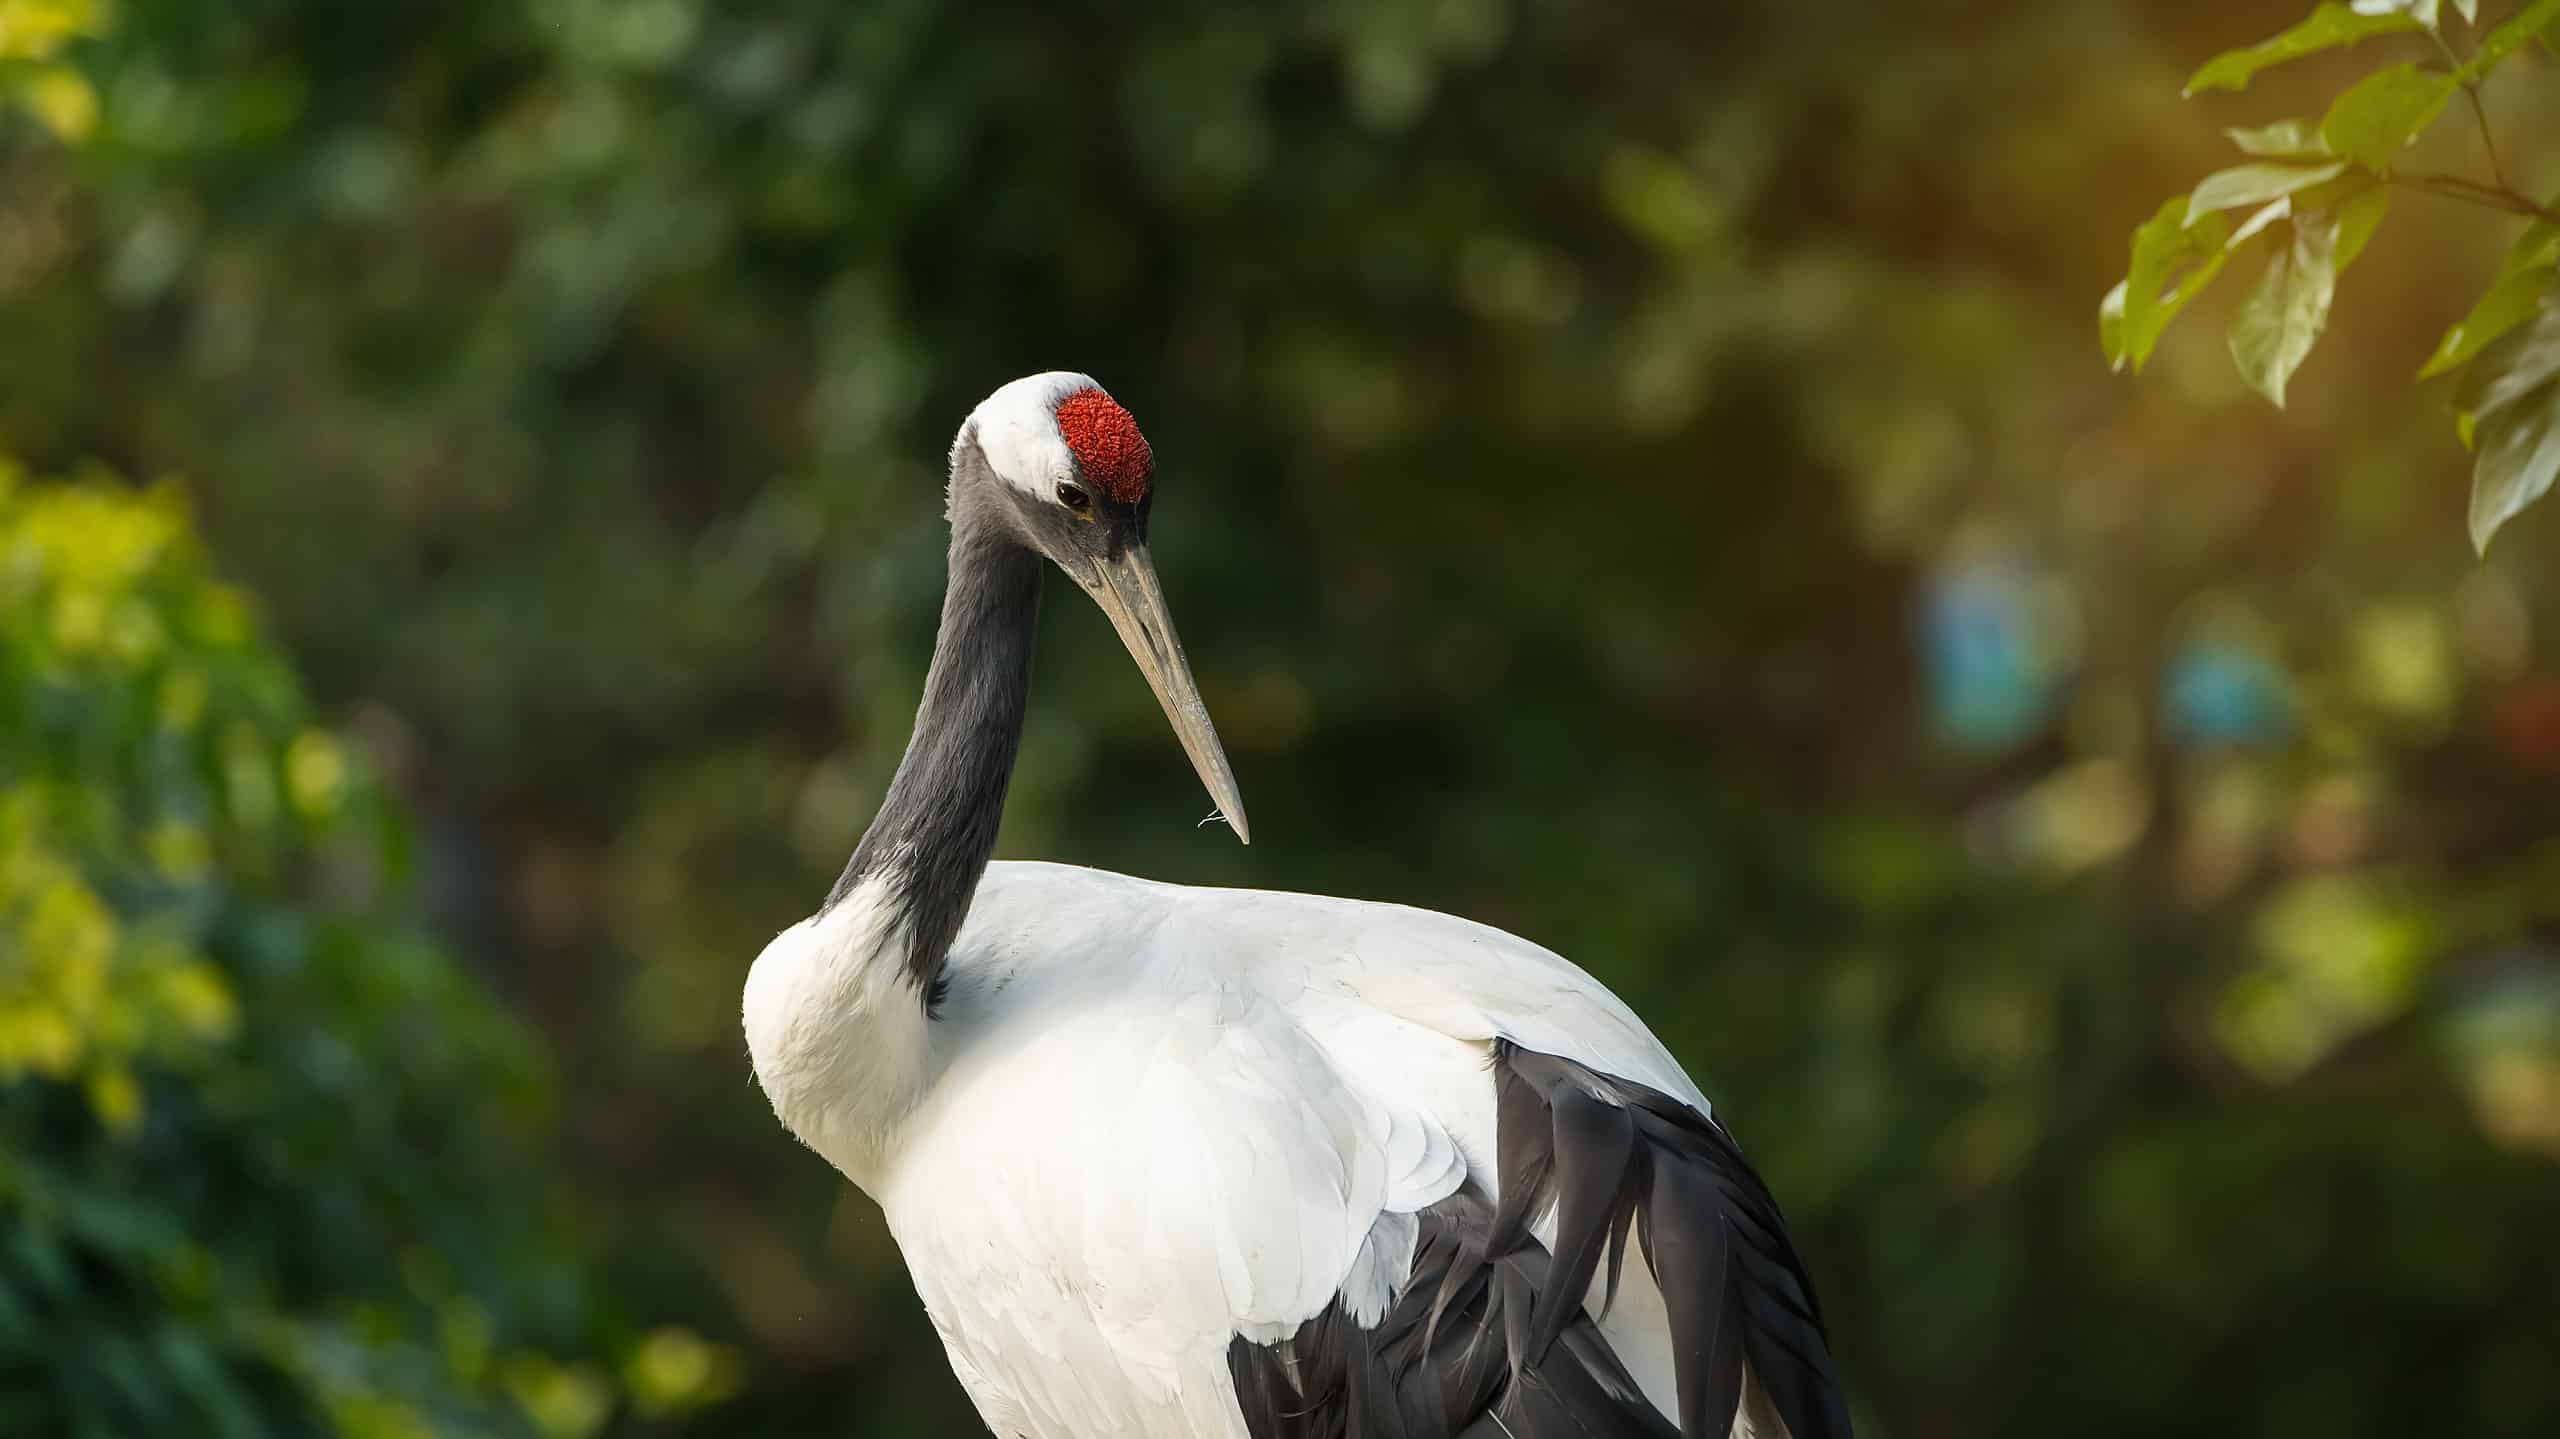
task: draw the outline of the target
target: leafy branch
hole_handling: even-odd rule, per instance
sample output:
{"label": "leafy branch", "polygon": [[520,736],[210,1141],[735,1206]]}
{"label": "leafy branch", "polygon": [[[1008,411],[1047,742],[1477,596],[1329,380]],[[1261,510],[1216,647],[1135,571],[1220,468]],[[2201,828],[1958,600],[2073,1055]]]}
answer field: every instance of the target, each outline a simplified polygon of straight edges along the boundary
{"label": "leafy branch", "polygon": [[[2380,37],[2425,37],[2435,63],[2405,61],[2374,71],[2337,96],[2317,123],[2299,119],[2227,132],[2244,159],[2167,202],[2133,234],[2128,274],[2101,302],[2100,335],[2112,364],[2142,370],[2169,322],[2213,281],[2233,257],[2265,236],[2272,251],[2260,281],[2232,319],[2228,345],[2244,380],[2281,408],[2292,377],[2326,328],[2338,282],[2384,219],[2393,189],[2416,190],[2528,221],[2486,292],[2440,341],[2418,378],[2453,375],[2457,432],[2476,455],[2469,531],[2482,550],[2500,526],[2560,480],[2560,207],[2519,190],[2510,178],[2479,91],[2491,73],[2537,40],[2560,49],[2560,0],[2527,0],[2502,22],[2482,26],[2478,0],[2327,0],[2297,25],[2257,45],[2217,55],[2197,71],[2185,91],[2243,90],[2261,70]],[[2488,179],[2403,170],[2399,156],[2448,112],[2458,94],[2477,127],[2490,171]]]}

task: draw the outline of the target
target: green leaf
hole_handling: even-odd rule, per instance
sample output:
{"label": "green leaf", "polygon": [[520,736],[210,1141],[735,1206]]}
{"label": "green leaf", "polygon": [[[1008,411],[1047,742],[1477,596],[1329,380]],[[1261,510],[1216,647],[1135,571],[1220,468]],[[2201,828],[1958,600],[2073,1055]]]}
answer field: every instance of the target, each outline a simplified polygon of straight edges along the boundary
{"label": "green leaf", "polygon": [[2336,248],[2336,268],[2341,274],[2359,257],[2387,214],[2391,191],[2381,184],[2374,182],[2339,204],[2340,230]]}
{"label": "green leaf", "polygon": [[2310,213],[2323,210],[2342,210],[2352,201],[2377,187],[2376,177],[2361,170],[2352,169],[2336,179],[2307,189],[2292,197],[2296,213]]}
{"label": "green leaf", "polygon": [[2508,520],[2549,491],[2560,472],[2560,384],[2546,384],[2482,423],[2469,512],[2469,529],[2476,550],[2483,553],[2496,531]]}
{"label": "green leaf", "polygon": [[2234,250],[2277,221],[2297,214],[2308,215],[2335,212],[2340,221],[2336,268],[2342,274],[2359,256],[2386,215],[2391,191],[2360,171],[2320,183],[2272,201],[2233,229],[2225,247]]}
{"label": "green leaf", "polygon": [[2167,200],[2154,215],[2133,233],[2129,271],[2119,297],[2112,293],[2101,309],[2102,340],[2108,344],[2111,361],[2120,367],[2129,362],[2139,374],[2170,320],[2212,280],[2225,262],[2230,225],[2221,212],[2207,214],[2191,225],[2186,221],[2188,198],[2180,196]]}
{"label": "green leaf", "polygon": [[2439,22],[2440,0],[2351,0],[2351,6],[2358,14],[2369,15],[2397,12],[2407,14],[2428,30],[2437,29]]}
{"label": "green leaf", "polygon": [[2417,378],[2425,380],[2447,373],[2463,365],[2535,314],[2546,292],[2551,289],[2556,270],[2549,264],[2507,273],[2487,291],[2463,320],[2449,329]]}
{"label": "green leaf", "polygon": [[2337,177],[2348,168],[2343,160],[2320,165],[2306,166],[2269,162],[2254,162],[2216,172],[2197,184],[2189,200],[2187,223],[2192,224],[2204,214],[2265,203]]}
{"label": "green leaf", "polygon": [[2406,14],[2358,15],[2346,5],[2332,1],[2321,4],[2307,20],[2258,45],[2221,54],[2206,63],[2189,81],[2184,92],[2190,96],[2216,89],[2243,90],[2259,71],[2305,56],[2353,44],[2376,35],[2423,32],[2424,27]]}
{"label": "green leaf", "polygon": [[2337,98],[2322,122],[2322,136],[2334,152],[2376,171],[2386,171],[2403,148],[2439,116],[2460,86],[2451,75],[2425,71],[2404,63],[2372,74]]}
{"label": "green leaf", "polygon": [[2277,221],[2291,217],[2294,206],[2293,198],[2287,195],[2266,205],[2234,229],[2226,243],[2226,250],[2235,250]]}
{"label": "green leaf", "polygon": [[2127,282],[2120,279],[2102,298],[2099,313],[2100,336],[2103,351],[2108,359],[2111,370],[2122,371],[2128,359],[2124,346],[2124,319],[2126,304]]}
{"label": "green leaf", "polygon": [[2533,0],[2511,18],[2485,34],[2472,58],[2464,64],[2457,77],[2461,83],[2475,83],[2516,51],[2537,37],[2560,29],[2560,0]]}
{"label": "green leaf", "polygon": [[2457,386],[2454,408],[2467,424],[2483,423],[2553,380],[2560,379],[2560,297],[2548,297],[2530,321],[2489,344],[2467,368]]}
{"label": "green leaf", "polygon": [[2315,126],[2299,119],[2280,121],[2263,127],[2226,129],[2225,133],[2239,149],[2248,154],[2270,158],[2310,159],[2327,158],[2330,152]]}
{"label": "green leaf", "polygon": [[2560,262],[2560,225],[2547,221],[2537,221],[2530,225],[2511,248],[2504,262],[2503,272],[2510,274],[2523,269]]}
{"label": "green leaf", "polygon": [[2283,407],[2290,378],[2308,355],[2324,329],[2335,294],[2337,245],[2341,220],[2333,213],[2296,218],[2291,243],[2272,257],[2265,275],[2235,317],[2229,336],[2231,353],[2245,380],[2278,407]]}

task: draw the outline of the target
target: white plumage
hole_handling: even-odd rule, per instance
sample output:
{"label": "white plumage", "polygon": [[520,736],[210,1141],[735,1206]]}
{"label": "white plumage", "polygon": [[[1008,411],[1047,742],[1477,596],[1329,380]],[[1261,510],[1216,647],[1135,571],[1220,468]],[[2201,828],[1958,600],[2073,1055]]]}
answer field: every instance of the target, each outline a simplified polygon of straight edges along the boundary
{"label": "white plumage", "polygon": [[[1073,387],[1040,376],[997,392],[954,446],[954,589],[909,761],[827,908],[781,934],[753,964],[744,1021],[756,1072],[784,1125],[879,1202],[959,1379],[1000,1436],[1268,1436],[1280,1433],[1679,1433],[1680,1416],[1734,1414],[1780,1433],[1774,1405],[1740,1371],[1787,1370],[1796,1428],[1844,1434],[1811,1301],[1775,1216],[1681,1068],[1617,997],[1563,957],[1491,927],[1401,906],[1260,891],[1185,888],[1052,863],[987,863],[993,820],[961,811],[1000,803],[1029,651],[1009,649],[1003,558],[963,557],[971,537],[1041,503],[1045,485],[1005,477],[997,455],[1057,462],[1037,423]],[[1536,1309],[1562,1341],[1524,1339],[1551,1253],[1626,1245],[1630,1223],[1642,1242],[1613,1301],[1597,1276],[1572,1297],[1593,1323]],[[1178,727],[1198,708],[1168,623],[1138,602],[1131,643]],[[1109,542],[1018,518],[1018,544],[1077,570],[1080,543],[1103,555],[1078,576],[1108,607]],[[1503,1240],[1504,1183],[1538,1187],[1515,1197],[1526,1232]],[[1205,779],[1238,819],[1231,778],[1193,747]],[[999,503],[967,489],[977,464],[1006,489]]]}
{"label": "white plumage", "polygon": [[[1619,1000],[1564,958],[1498,930],[1429,911],[1315,896],[1186,888],[1059,864],[992,863],[951,956],[941,1017],[929,1021],[904,984],[870,988],[858,976],[899,973],[899,956],[875,951],[878,906],[862,895],[785,933],[756,961],[748,986],[747,1026],[758,1070],[785,1124],[879,1201],[962,1382],[999,1435],[1245,1434],[1227,1367],[1231,1339],[1282,1340],[1344,1292],[1356,1312],[1377,1313],[1411,1261],[1414,1215],[1469,1180],[1494,1188],[1491,1042],[1505,1036],[1706,1105],[1684,1073]],[[1660,1408],[1671,1407],[1667,1334],[1635,1321],[1660,1304],[1623,1297],[1606,1331]],[[787,1056],[794,1015],[832,1015],[831,1064],[795,1065]]]}

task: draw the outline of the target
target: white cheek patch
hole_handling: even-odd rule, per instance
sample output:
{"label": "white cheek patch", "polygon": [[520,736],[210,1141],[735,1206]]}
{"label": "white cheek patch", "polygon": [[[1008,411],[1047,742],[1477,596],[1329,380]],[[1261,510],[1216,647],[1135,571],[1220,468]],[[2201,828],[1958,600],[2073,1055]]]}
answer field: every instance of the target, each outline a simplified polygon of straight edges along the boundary
{"label": "white cheek patch", "polygon": [[1060,400],[1079,391],[1100,388],[1088,375],[1072,372],[1047,372],[1016,380],[997,389],[974,410],[970,419],[983,454],[996,476],[1029,496],[1044,500],[1054,494],[1057,485],[1075,475],[1075,460],[1058,428],[1055,412]]}

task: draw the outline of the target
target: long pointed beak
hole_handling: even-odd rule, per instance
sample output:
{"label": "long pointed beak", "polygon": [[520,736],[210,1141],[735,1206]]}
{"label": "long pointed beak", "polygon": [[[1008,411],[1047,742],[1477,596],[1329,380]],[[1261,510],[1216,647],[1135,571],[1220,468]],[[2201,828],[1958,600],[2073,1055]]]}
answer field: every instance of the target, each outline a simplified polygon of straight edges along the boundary
{"label": "long pointed beak", "polygon": [[1087,585],[1145,676],[1196,771],[1224,819],[1242,843],[1250,843],[1249,827],[1232,770],[1199,694],[1166,607],[1150,554],[1144,544],[1132,543],[1092,567]]}

